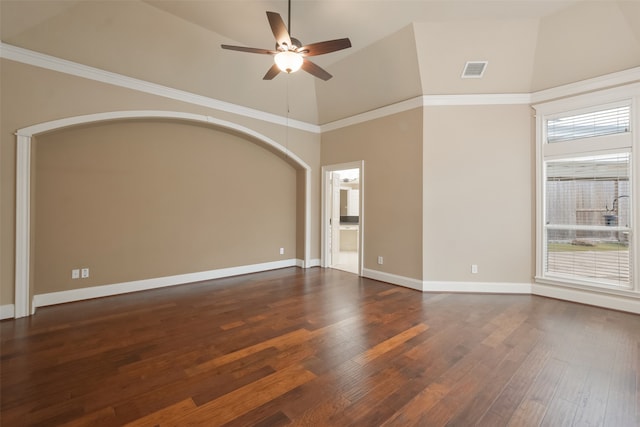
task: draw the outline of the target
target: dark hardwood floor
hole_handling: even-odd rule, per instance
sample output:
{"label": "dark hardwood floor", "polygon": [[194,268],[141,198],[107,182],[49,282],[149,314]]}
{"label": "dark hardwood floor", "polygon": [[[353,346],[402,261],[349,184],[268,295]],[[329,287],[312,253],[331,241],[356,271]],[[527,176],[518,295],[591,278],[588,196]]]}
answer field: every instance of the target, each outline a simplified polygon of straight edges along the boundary
{"label": "dark hardwood floor", "polygon": [[273,426],[296,425],[323,426],[609,426],[640,426],[640,316],[533,296],[512,295],[424,294],[335,270],[290,268],[281,270],[43,308],[32,318],[1,321],[1,426],[117,426],[192,425]]}

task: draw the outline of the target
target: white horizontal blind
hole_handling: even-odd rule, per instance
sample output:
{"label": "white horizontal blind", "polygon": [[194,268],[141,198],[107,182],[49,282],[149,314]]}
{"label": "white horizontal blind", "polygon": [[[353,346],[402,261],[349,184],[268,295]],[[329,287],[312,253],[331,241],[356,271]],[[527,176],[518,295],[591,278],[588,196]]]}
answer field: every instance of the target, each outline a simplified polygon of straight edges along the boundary
{"label": "white horizontal blind", "polygon": [[566,158],[545,161],[545,238],[546,242],[545,275],[577,279],[601,284],[628,287],[630,283],[631,186],[630,175],[630,152],[612,154]]}
{"label": "white horizontal blind", "polygon": [[551,119],[547,120],[547,142],[551,143],[621,133],[630,132],[630,106],[626,105],[592,112]]}

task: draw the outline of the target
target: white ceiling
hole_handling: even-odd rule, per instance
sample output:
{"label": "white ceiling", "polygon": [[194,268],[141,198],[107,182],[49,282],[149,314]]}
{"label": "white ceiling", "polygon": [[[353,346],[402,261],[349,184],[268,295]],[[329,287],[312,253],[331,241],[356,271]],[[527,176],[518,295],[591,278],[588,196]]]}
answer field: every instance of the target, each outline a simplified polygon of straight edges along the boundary
{"label": "white ceiling", "polygon": [[[265,12],[276,11],[287,21],[287,0],[0,0],[0,33],[3,42],[95,67],[283,116],[288,108],[292,118],[314,123],[324,123],[427,93],[486,93],[530,90],[534,58],[541,56],[536,50],[540,20],[591,3],[625,3],[613,0],[502,0],[498,1],[476,0],[292,0],[291,34],[306,44],[349,36],[353,48],[313,58],[316,63],[335,75],[332,80],[323,82],[305,73],[277,77],[272,82],[261,79],[271,63],[271,57],[221,50],[221,43],[273,49],[274,43]],[[460,84],[459,76],[466,60],[490,60],[484,81]],[[640,30],[633,28],[639,20],[630,20],[620,38],[637,38]],[[512,81],[511,86],[504,86],[504,80]]]}

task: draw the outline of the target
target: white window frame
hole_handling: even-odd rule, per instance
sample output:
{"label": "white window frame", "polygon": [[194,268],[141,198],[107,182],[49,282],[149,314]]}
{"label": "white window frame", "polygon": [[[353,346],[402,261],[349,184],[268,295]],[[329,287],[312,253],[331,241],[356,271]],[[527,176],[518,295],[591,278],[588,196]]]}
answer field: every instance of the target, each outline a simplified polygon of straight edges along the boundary
{"label": "white window frame", "polygon": [[[533,106],[536,112],[536,271],[535,282],[540,283],[614,294],[640,296],[640,264],[638,260],[640,252],[640,241],[638,229],[640,222],[640,208],[638,204],[640,196],[640,83],[634,83],[614,88],[542,103]],[[546,243],[546,228],[544,222],[546,214],[545,197],[545,184],[546,180],[545,161],[620,152],[631,152],[630,180],[632,185],[631,226],[631,234],[629,243],[630,257],[630,287],[611,286],[593,281],[570,277],[565,278],[554,274],[547,275],[545,271]],[[585,113],[614,107],[628,104],[631,108],[630,132],[548,143],[546,126],[549,119]]]}

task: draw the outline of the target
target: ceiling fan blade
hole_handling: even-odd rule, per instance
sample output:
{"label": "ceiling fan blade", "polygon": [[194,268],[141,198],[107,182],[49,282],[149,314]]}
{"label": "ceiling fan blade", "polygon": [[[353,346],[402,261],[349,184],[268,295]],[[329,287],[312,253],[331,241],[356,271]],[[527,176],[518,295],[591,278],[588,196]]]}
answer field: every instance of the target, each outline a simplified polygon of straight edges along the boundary
{"label": "ceiling fan blade", "polygon": [[232,50],[251,53],[264,54],[269,54],[273,55],[279,52],[271,50],[266,49],[246,47],[240,46],[235,46],[222,44],[221,46],[223,49]]}
{"label": "ceiling fan blade", "polygon": [[277,76],[280,72],[281,71],[277,65],[278,64],[273,64],[264,76],[262,80],[271,80]]}
{"label": "ceiling fan blade", "polygon": [[344,38],[321,42],[320,42],[300,47],[300,48],[296,51],[304,56],[314,56],[329,53],[348,48],[352,46],[349,38]]}
{"label": "ceiling fan blade", "polygon": [[332,75],[325,70],[314,63],[306,59],[304,59],[303,63],[301,68],[307,72],[325,81],[326,81],[332,78]]}
{"label": "ceiling fan blade", "polygon": [[278,46],[283,45],[290,47],[292,46],[291,39],[287,29],[284,22],[281,17],[278,13],[266,11],[269,23],[276,40]]}

